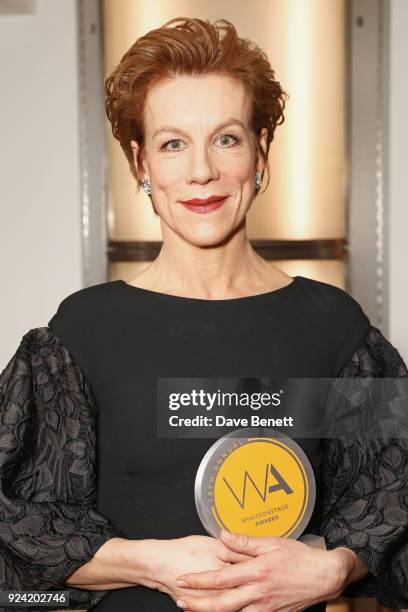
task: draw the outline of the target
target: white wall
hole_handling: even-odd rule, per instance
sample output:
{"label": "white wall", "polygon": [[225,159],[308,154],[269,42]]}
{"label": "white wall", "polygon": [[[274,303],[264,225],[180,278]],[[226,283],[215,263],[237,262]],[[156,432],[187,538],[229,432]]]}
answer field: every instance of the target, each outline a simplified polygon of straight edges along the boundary
{"label": "white wall", "polygon": [[78,112],[78,78],[76,4],[74,0],[39,0],[35,14],[29,15],[0,14],[0,135],[0,259],[2,263],[0,291],[0,371],[14,352],[23,334],[31,328],[45,325],[54,313],[61,299],[82,286],[81,258],[80,189]]}
{"label": "white wall", "polygon": [[391,0],[390,38],[391,42],[390,55],[390,155],[389,163],[390,181],[390,228],[389,243],[390,247],[389,258],[390,265],[389,278],[390,301],[389,306],[389,339],[397,348],[408,364],[408,275],[407,271],[408,253],[408,121],[407,113],[408,95],[408,84],[406,60],[408,56],[408,0]]}

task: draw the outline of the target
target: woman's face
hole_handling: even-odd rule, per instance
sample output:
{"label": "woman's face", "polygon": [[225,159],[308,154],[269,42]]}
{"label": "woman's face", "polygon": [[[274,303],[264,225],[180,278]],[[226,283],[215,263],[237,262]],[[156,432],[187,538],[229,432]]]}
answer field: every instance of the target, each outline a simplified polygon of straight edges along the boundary
{"label": "woman's face", "polygon": [[[145,147],[138,160],[138,144],[132,139],[135,164],[139,163],[139,177],[150,179],[154,206],[161,220],[163,238],[168,231],[173,231],[187,241],[198,246],[214,245],[224,240],[242,224],[255,194],[255,171],[264,171],[264,164],[257,148],[257,139],[249,125],[250,115],[249,100],[241,81],[216,74],[195,77],[181,76],[160,81],[149,90],[145,106]],[[186,207],[182,202],[196,198],[205,199],[214,195],[227,197],[217,209],[201,212]],[[267,130],[263,128],[258,143],[266,150]]]}

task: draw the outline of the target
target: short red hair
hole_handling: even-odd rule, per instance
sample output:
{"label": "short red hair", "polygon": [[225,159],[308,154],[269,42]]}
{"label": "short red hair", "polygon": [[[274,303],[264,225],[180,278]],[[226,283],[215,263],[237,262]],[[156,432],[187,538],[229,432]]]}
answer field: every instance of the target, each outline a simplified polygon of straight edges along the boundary
{"label": "short red hair", "polygon": [[105,82],[106,101],[105,106],[114,137],[118,140],[128,160],[131,171],[140,186],[140,180],[136,171],[130,140],[135,139],[143,150],[144,143],[144,110],[146,97],[150,87],[161,79],[178,75],[197,76],[210,73],[222,73],[240,80],[244,85],[252,103],[251,125],[256,137],[264,126],[268,131],[266,153],[260,152],[265,162],[269,180],[268,152],[277,125],[283,123],[285,103],[287,95],[278,82],[265,52],[249,39],[239,38],[234,25],[223,19],[218,19],[212,24],[206,19],[176,17],[170,20],[159,28],[150,31],[135,42],[123,56],[119,63]]}

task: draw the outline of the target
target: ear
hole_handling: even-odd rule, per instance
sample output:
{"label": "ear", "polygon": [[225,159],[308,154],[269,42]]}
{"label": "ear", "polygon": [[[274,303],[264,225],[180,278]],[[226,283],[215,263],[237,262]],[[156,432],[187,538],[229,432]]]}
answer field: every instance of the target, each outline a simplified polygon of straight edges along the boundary
{"label": "ear", "polygon": [[261,129],[259,137],[257,137],[257,143],[256,141],[257,146],[256,153],[256,170],[263,174],[265,167],[265,163],[260,153],[260,147],[266,154],[267,146],[267,141],[268,131],[266,127]]}
{"label": "ear", "polygon": [[145,178],[149,179],[147,169],[143,158],[140,154],[140,147],[136,140],[131,140],[130,142],[133,153],[134,164],[136,171],[138,177],[140,177],[140,183],[144,177]]}

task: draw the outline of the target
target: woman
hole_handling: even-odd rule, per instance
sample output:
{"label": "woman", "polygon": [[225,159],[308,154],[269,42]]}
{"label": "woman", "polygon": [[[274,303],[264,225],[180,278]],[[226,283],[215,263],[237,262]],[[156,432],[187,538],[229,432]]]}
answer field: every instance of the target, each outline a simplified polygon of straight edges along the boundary
{"label": "woman", "polygon": [[[388,495],[375,486],[377,477],[363,442],[357,439],[314,440],[304,445],[319,479],[315,512],[306,531],[323,535],[328,550],[320,550],[295,540],[276,538],[254,539],[225,534],[219,539],[208,537],[194,508],[193,485],[198,465],[213,439],[157,439],[154,391],[158,377],[259,377],[273,373],[278,377],[406,377],[408,372],[399,354],[369,321],[359,306],[347,293],[330,285],[299,276],[291,278],[256,255],[246,236],[246,215],[260,188],[275,127],[283,121],[285,95],[264,53],[249,41],[240,39],[231,23],[221,20],[213,24],[197,19],[176,19],[138,39],[106,81],[107,113],[135,178],[149,196],[162,227],[163,245],[158,257],[131,282],[113,281],[82,289],[64,299],[47,326],[29,330],[1,376],[1,577],[4,588],[18,590],[69,590],[71,609],[89,608],[106,612],[121,611],[212,610],[319,610],[342,593],[353,597],[373,596],[386,605],[400,608],[408,605],[407,503],[408,449],[401,439],[397,442],[401,460],[396,467],[401,484]],[[372,481],[369,507],[358,508],[362,479]],[[387,460],[385,444],[376,454],[379,466]],[[387,527],[371,538],[368,529],[387,523]]]}

